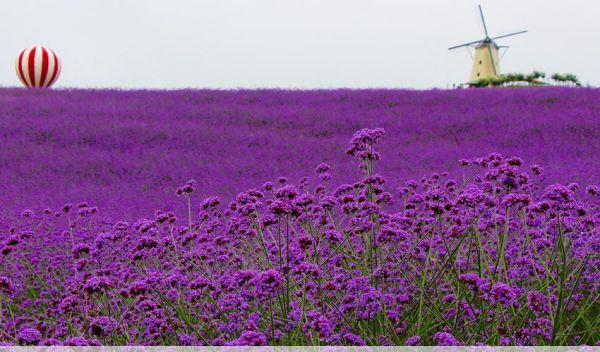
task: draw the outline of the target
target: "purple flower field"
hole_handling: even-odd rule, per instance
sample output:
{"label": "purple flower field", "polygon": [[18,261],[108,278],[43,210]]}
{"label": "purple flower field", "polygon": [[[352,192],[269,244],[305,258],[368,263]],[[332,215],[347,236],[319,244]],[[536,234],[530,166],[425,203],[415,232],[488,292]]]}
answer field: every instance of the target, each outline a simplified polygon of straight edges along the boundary
{"label": "purple flower field", "polygon": [[600,343],[600,185],[600,89],[523,89],[431,91],[141,91],[33,91],[0,89],[1,168],[0,263],[0,344],[13,345],[592,345]]}
{"label": "purple flower field", "polygon": [[410,178],[419,178],[434,172],[457,171],[457,160],[498,152],[522,157],[528,162],[544,165],[543,182],[594,184],[600,182],[600,89],[551,89],[419,91],[376,90],[372,91],[337,90],[333,91],[137,91],[129,92],[84,90],[32,91],[17,89],[0,89],[0,180],[1,216],[19,214],[24,208],[40,211],[47,207],[56,209],[66,202],[86,201],[101,208],[100,215],[112,219],[116,216],[130,220],[152,215],[156,208],[184,211],[172,190],[190,178],[198,179],[201,196],[217,195],[230,198],[242,190],[285,176],[296,183],[322,161],[332,165],[332,185],[354,180],[354,170],[343,153],[343,146],[356,130],[366,127],[384,127],[388,136],[379,146],[385,162],[379,168],[392,186],[397,187]]}

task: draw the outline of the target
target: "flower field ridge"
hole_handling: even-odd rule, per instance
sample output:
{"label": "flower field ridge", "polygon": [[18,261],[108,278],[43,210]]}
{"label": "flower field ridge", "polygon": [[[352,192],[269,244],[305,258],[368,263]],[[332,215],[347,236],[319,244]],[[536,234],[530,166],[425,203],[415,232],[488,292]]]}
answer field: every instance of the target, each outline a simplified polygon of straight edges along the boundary
{"label": "flower field ridge", "polygon": [[[311,175],[294,182],[283,176],[232,196],[229,202],[203,192],[204,179],[191,179],[170,190],[170,197],[183,206],[180,212],[164,209],[132,222],[106,220],[94,203],[64,204],[58,209],[27,211],[12,220],[0,239],[0,341],[5,344],[42,345],[472,345],[566,345],[597,344],[600,340],[598,325],[600,282],[600,189],[599,185],[548,182],[546,165],[530,164],[537,161],[494,152],[453,161],[451,172],[429,173],[401,182],[394,175],[394,186],[385,176],[388,149],[379,148],[398,136],[383,128],[361,128],[339,147],[345,163],[342,181],[334,182],[337,169],[328,162],[313,163]],[[560,89],[501,94],[542,94],[569,94]],[[47,135],[54,146],[63,143],[57,129]],[[593,179],[591,173],[568,171],[564,175]],[[594,124],[582,107],[579,124]],[[102,141],[92,138],[87,142],[101,149]],[[598,131],[580,132],[584,140]],[[401,149],[404,141],[397,141],[390,150]],[[249,136],[247,140],[258,144],[263,139]],[[216,159],[208,167],[219,167],[221,161]],[[180,143],[188,143],[183,128]],[[4,92],[4,99],[20,92]],[[463,153],[473,151],[466,143]],[[566,141],[565,148],[578,148]]]}

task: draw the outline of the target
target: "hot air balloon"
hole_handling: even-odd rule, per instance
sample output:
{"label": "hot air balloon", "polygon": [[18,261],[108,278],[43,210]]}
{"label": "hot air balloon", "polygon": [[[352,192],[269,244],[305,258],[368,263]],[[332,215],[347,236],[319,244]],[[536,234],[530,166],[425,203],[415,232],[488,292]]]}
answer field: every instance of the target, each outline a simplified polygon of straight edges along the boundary
{"label": "hot air balloon", "polygon": [[30,88],[39,88],[50,87],[56,81],[60,74],[61,68],[61,61],[54,51],[43,46],[38,45],[26,49],[21,52],[16,61],[16,69],[18,77],[24,85]]}

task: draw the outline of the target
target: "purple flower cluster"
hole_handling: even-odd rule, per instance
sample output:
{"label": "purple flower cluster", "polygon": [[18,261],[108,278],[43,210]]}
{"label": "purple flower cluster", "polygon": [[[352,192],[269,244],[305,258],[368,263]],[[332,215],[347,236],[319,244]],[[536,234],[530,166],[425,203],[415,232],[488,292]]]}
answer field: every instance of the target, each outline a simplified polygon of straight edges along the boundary
{"label": "purple flower cluster", "polygon": [[86,346],[107,345],[466,345],[483,344],[510,345],[564,345],[597,343],[597,331],[588,326],[594,321],[600,289],[600,214],[597,198],[579,193],[577,184],[540,186],[533,170],[521,159],[492,153],[480,158],[461,160],[462,176],[454,178],[451,172],[434,173],[417,180],[408,180],[393,192],[388,190],[389,181],[378,172],[383,129],[363,129],[353,136],[347,152],[356,158],[361,169],[359,179],[338,185],[331,185],[329,164],[318,164],[315,176],[301,179],[297,185],[283,177],[264,185],[262,190],[248,189],[225,203],[215,196],[196,201],[195,182],[188,182],[180,190],[190,214],[183,224],[172,211],[160,211],[132,223],[100,221],[95,209],[86,203],[14,219],[0,238],[0,340],[1,344]]}
{"label": "purple flower cluster", "polygon": [[19,343],[23,345],[35,345],[40,342],[40,341],[42,337],[41,333],[36,329],[30,328],[24,328],[19,331],[19,332],[17,336]]}

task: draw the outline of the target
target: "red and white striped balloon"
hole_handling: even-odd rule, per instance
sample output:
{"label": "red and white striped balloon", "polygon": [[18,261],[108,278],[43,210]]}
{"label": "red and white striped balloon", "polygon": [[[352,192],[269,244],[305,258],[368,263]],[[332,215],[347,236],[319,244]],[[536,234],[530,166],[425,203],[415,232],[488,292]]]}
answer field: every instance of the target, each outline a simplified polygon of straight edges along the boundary
{"label": "red and white striped balloon", "polygon": [[18,77],[25,86],[30,87],[50,87],[56,81],[60,74],[61,68],[61,61],[54,51],[43,46],[37,45],[23,50],[18,57],[16,63],[16,69]]}

